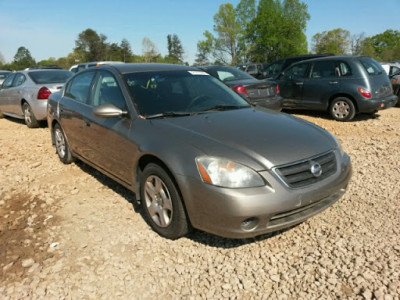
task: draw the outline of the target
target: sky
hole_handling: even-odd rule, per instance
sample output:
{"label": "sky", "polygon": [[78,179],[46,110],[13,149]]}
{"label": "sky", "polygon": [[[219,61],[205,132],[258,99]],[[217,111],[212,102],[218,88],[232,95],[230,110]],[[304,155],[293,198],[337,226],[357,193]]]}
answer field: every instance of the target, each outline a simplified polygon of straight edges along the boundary
{"label": "sky", "polygon": [[[69,0],[65,1],[57,0],[0,0],[0,56],[7,62],[11,62],[19,47],[23,46],[29,50],[33,58],[37,61],[44,60],[52,57],[56,58],[65,57],[72,52],[79,34],[89,28],[107,36],[107,42],[119,44],[124,38],[128,40],[134,54],[142,55],[142,41],[144,37],[148,38],[156,45],[158,50],[163,56],[167,54],[167,34],[176,34],[183,44],[185,61],[193,64],[197,51],[197,42],[204,39],[203,33],[207,30],[213,32],[213,17],[218,11],[220,5],[229,2],[235,7],[240,0],[109,0]],[[367,36],[372,36],[383,32],[388,29],[400,30],[399,14],[400,10],[400,0],[299,0],[307,5],[310,18],[307,24],[306,33],[310,48],[312,38],[314,34],[339,28],[347,30],[352,34],[363,34]]]}

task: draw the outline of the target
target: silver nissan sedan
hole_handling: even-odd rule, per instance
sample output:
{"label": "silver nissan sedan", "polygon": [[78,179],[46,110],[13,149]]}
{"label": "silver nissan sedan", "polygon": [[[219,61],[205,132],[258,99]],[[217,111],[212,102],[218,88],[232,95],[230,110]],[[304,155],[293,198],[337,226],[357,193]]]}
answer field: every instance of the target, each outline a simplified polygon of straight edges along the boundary
{"label": "silver nissan sedan", "polygon": [[194,228],[229,238],[247,238],[288,227],[299,223],[329,207],[344,194],[351,176],[351,165],[349,157],[330,133],[313,124],[280,112],[252,106],[236,93],[217,79],[194,67],[162,64],[122,64],[104,66],[79,72],[68,81],[61,92],[51,94],[48,101],[47,114],[52,140],[61,161],[67,164],[77,158],[97,169],[134,192],[147,222],[161,236],[171,239],[176,239],[186,235]]}

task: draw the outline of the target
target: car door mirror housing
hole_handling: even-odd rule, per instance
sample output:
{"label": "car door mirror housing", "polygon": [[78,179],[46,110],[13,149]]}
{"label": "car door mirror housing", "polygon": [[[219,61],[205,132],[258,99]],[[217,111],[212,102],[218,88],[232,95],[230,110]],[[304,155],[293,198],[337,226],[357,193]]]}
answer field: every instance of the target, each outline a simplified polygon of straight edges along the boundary
{"label": "car door mirror housing", "polygon": [[128,114],[127,111],[125,111],[119,108],[112,104],[105,104],[94,108],[93,111],[93,115],[102,118],[112,118],[116,117],[125,116]]}

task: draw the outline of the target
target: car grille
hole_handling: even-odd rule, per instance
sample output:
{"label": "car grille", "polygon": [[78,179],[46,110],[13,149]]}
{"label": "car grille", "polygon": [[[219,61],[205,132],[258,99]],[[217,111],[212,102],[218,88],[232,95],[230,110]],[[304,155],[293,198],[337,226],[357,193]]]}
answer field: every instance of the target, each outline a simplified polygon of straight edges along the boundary
{"label": "car grille", "polygon": [[[304,187],[309,185],[320,181],[328,177],[336,172],[336,159],[333,151],[321,155],[287,165],[281,166],[274,168],[275,173],[283,180],[286,185],[292,188],[297,188]],[[322,169],[322,173],[318,176],[313,175],[311,171],[311,165],[314,163],[318,163]]]}

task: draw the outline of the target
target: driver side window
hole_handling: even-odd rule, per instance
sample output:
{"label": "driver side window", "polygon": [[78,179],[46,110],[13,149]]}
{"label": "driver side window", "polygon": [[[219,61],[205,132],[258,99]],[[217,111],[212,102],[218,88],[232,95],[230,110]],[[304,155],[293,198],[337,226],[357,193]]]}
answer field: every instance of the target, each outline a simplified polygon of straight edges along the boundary
{"label": "driver side window", "polygon": [[92,106],[98,106],[106,104],[112,104],[121,109],[126,110],[126,103],[124,97],[120,88],[114,76],[110,72],[106,71],[100,71],[95,83],[92,102]]}

